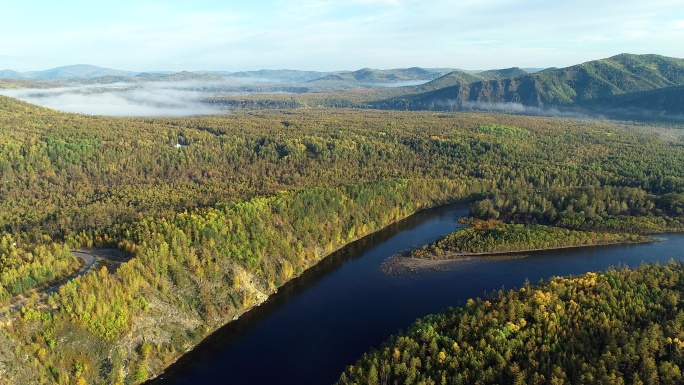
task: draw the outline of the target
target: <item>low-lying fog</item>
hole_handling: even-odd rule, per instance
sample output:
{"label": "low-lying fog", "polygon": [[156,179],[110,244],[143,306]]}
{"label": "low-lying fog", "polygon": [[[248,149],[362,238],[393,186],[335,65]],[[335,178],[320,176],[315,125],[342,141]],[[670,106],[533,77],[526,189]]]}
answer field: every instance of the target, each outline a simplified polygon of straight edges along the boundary
{"label": "low-lying fog", "polygon": [[[272,82],[263,86],[255,85],[255,78],[238,82],[199,80],[130,82],[105,84],[78,85],[43,89],[0,89],[0,94],[38,105],[65,112],[122,117],[178,117],[200,115],[224,114],[228,111],[207,101],[218,95],[246,95],[254,93],[268,94],[289,93],[296,89],[286,85],[277,86]],[[638,108],[618,109],[605,108],[597,109],[585,109],[578,106],[568,107],[542,107],[526,106],[520,103],[495,103],[472,101],[443,100],[435,100],[429,109],[452,111],[476,110],[485,111],[497,111],[507,113],[575,118],[606,119],[663,119],[676,122],[684,122],[684,117],[660,114],[656,111],[643,110]],[[376,87],[391,87],[421,84],[425,81],[407,81],[388,84],[375,84]]]}
{"label": "low-lying fog", "polygon": [[143,117],[162,116],[175,117],[226,113],[201,100],[216,95],[223,85],[219,83],[188,81],[182,82],[161,82],[125,83],[90,85],[80,85],[69,87],[42,89],[8,89],[0,90],[0,94],[38,105],[66,112],[78,113],[92,115],[100,115],[124,117]]}
{"label": "low-lying fog", "polygon": [[386,88],[395,88],[402,87],[415,86],[425,84],[431,81],[430,79],[425,79],[423,80],[410,80],[387,83],[372,84],[371,86]]}
{"label": "low-lying fog", "polygon": [[[225,109],[220,109],[205,100],[218,95],[242,95],[254,93],[279,93],[300,92],[307,87],[299,83],[290,83],[280,79],[250,77],[231,79],[223,81],[214,80],[151,81],[98,84],[79,84],[50,88],[0,89],[0,94],[41,106],[65,112],[85,114],[124,117],[176,117],[227,113]],[[365,87],[399,87],[423,84],[429,80],[412,80],[387,83],[369,84]]]}

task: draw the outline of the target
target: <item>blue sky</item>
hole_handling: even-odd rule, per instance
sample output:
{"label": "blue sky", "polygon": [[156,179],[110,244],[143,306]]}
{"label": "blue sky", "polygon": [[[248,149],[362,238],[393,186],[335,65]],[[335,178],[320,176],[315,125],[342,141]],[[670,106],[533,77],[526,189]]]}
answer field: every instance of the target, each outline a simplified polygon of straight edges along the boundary
{"label": "blue sky", "polygon": [[2,7],[3,21],[0,26],[0,68],[22,71],[39,70],[70,64],[92,64],[104,67],[137,71],[164,70],[254,70],[258,69],[351,70],[367,67],[384,69],[416,66],[473,69],[566,66],[621,53],[653,53],[684,58],[684,2],[680,0],[562,0],[558,1],[538,0],[321,0],[213,1],[209,0],[167,1],[122,0],[112,1],[23,1],[7,1]]}

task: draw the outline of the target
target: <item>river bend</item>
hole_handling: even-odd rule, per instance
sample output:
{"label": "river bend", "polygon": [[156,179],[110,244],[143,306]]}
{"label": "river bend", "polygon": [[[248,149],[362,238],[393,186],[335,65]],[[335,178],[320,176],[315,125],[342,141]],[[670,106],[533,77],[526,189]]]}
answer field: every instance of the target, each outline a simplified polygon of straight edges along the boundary
{"label": "river bend", "polygon": [[678,260],[684,258],[684,234],[657,235],[663,241],[646,244],[605,246],[589,248],[542,251],[529,254],[528,258],[503,260],[470,260],[445,271],[427,270],[414,274],[389,276],[382,273],[380,267],[386,258],[408,248],[421,246],[462,227],[456,220],[468,214],[468,205],[464,203],[424,211],[358,241],[334,254],[283,287],[265,303],[220,329],[170,368],[165,374],[151,382],[157,384],[332,384],[345,368],[372,347],[377,347],[391,335],[409,326],[416,318],[464,303],[468,298],[479,297],[499,289],[520,287],[526,279],[533,283],[550,277],[596,271],[619,265],[637,266],[645,262],[667,262],[670,258]]}

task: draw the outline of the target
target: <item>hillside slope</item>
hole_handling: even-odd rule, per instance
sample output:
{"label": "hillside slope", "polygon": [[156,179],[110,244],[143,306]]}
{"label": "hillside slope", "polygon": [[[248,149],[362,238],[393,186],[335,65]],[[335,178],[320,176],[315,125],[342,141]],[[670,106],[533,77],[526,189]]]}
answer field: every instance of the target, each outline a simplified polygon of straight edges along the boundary
{"label": "hillside slope", "polygon": [[684,86],[669,87],[645,91],[629,93],[606,98],[600,98],[587,103],[587,107],[597,112],[601,112],[610,115],[616,115],[649,118],[659,118],[684,119]]}
{"label": "hillside slope", "polygon": [[307,82],[306,85],[313,88],[345,89],[346,88],[408,85],[435,79],[449,72],[442,69],[428,69],[416,67],[409,68],[382,70],[366,68],[351,72],[336,72],[322,78]]}
{"label": "hillside slope", "polygon": [[419,94],[378,101],[371,104],[375,107],[395,109],[429,109],[456,110],[505,103],[514,103],[524,106],[540,107],[589,105],[592,100],[609,98],[621,94],[646,91],[673,86],[684,85],[684,59],[671,58],[657,55],[641,55],[621,54],[605,59],[597,60],[565,68],[548,70],[519,76],[458,84]]}

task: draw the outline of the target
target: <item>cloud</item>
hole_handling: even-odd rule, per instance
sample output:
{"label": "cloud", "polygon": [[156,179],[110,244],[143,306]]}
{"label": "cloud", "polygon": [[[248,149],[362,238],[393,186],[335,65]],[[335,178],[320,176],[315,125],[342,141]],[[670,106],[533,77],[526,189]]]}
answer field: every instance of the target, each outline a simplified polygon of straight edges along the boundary
{"label": "cloud", "polygon": [[156,83],[145,83],[141,85],[121,84],[94,85],[47,89],[23,89],[1,90],[0,94],[16,98],[23,101],[61,111],[91,115],[100,115],[124,117],[150,117],[155,116],[175,117],[226,113],[204,102],[201,100],[214,94],[206,89],[211,89],[217,85],[210,82],[190,82]]}
{"label": "cloud", "polygon": [[[56,3],[29,18],[10,18],[0,26],[4,50],[14,52],[24,58],[10,62],[23,65],[15,70],[41,69],[59,65],[82,63],[133,70],[200,70],[205,69],[238,70],[289,68],[323,70],[358,69],[363,67],[390,68],[417,66],[485,69],[518,66],[564,66],[621,53],[658,53],[671,56],[682,55],[678,43],[684,40],[681,0],[622,0],[555,2],[536,0],[435,0],[429,3],[415,0],[275,0],[259,2],[138,2],[122,0],[114,5],[76,1],[66,4]],[[9,2],[6,14],[30,14],[29,2]]]}
{"label": "cloud", "polygon": [[492,111],[508,113],[541,116],[547,116],[586,119],[606,119],[603,114],[593,111],[586,111],[573,107],[546,107],[526,106],[520,103],[508,102],[499,102],[465,101],[449,100],[439,100],[435,102],[435,106],[439,108],[454,111],[470,110],[487,111]]}

